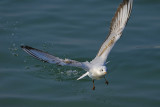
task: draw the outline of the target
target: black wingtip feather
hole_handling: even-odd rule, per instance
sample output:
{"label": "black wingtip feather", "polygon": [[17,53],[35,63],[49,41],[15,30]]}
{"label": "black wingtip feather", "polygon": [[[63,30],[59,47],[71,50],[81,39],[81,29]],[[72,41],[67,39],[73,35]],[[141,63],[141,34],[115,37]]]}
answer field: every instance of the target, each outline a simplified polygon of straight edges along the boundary
{"label": "black wingtip feather", "polygon": [[22,45],[23,46],[19,46],[22,48],[26,47]]}
{"label": "black wingtip feather", "polygon": [[24,48],[27,49],[35,49],[31,47],[26,45],[22,45],[21,48],[24,49]]}

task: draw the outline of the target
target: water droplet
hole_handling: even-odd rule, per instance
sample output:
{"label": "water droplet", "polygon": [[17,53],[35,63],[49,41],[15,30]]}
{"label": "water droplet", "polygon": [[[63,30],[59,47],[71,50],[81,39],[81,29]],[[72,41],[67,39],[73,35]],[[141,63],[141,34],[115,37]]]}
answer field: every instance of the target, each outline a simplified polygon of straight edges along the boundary
{"label": "water droplet", "polygon": [[10,35],[14,36],[16,34],[13,33]]}
{"label": "water droplet", "polygon": [[26,66],[25,69],[30,69],[30,67],[28,66]]}

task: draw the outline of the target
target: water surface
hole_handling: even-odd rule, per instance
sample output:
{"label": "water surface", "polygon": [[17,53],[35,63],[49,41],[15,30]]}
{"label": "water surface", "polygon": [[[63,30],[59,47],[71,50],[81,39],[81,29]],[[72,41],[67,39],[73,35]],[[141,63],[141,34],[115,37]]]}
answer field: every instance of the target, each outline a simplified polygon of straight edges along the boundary
{"label": "water surface", "polygon": [[136,107],[134,106],[141,107],[143,106],[148,107],[160,107],[160,69],[159,65],[160,59],[160,13],[159,15],[160,4],[160,0],[134,0],[132,15],[126,27],[122,37],[114,47],[108,59],[110,62],[107,66],[109,71],[107,78],[109,82],[108,86],[105,85],[103,79],[95,82],[96,90],[92,92],[92,83],[90,78],[86,77],[85,79],[79,81],[75,80],[85,72],[81,69],[69,67],[61,67],[54,65],[44,63],[30,57],[20,49],[20,45],[28,45],[48,52],[59,57],[74,59],[80,61],[92,60],[97,53],[108,32],[109,28],[110,22],[120,2],[119,0],[112,1],[106,0],[83,0],[79,1],[71,0],[9,0],[0,0],[0,37],[1,35],[0,44],[0,106],[5,107],[18,107],[27,106],[25,107],[63,106],[67,107],[74,106],[79,107],[86,106],[90,107],[94,106],[111,107]]}

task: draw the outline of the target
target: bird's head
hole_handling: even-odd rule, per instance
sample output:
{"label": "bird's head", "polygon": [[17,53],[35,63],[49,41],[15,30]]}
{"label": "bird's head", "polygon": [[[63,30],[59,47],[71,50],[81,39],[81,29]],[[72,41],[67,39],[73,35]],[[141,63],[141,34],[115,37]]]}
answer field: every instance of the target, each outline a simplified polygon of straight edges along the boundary
{"label": "bird's head", "polygon": [[104,66],[96,66],[91,70],[93,71],[91,71],[94,76],[100,77],[100,78],[105,76],[107,73],[107,68]]}
{"label": "bird's head", "polygon": [[98,72],[99,70],[99,74],[104,75],[108,74],[107,73],[107,68],[105,66],[101,66],[100,68],[99,66]]}

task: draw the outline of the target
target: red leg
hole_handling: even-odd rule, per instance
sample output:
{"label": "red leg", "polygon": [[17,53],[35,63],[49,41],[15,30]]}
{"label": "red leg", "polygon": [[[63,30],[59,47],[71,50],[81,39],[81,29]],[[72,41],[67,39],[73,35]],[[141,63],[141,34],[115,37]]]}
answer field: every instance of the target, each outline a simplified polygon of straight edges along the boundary
{"label": "red leg", "polygon": [[105,85],[106,83],[108,86],[109,83],[104,76],[105,81]]}
{"label": "red leg", "polygon": [[95,90],[94,80],[92,80],[93,84],[93,86],[92,90]]}

